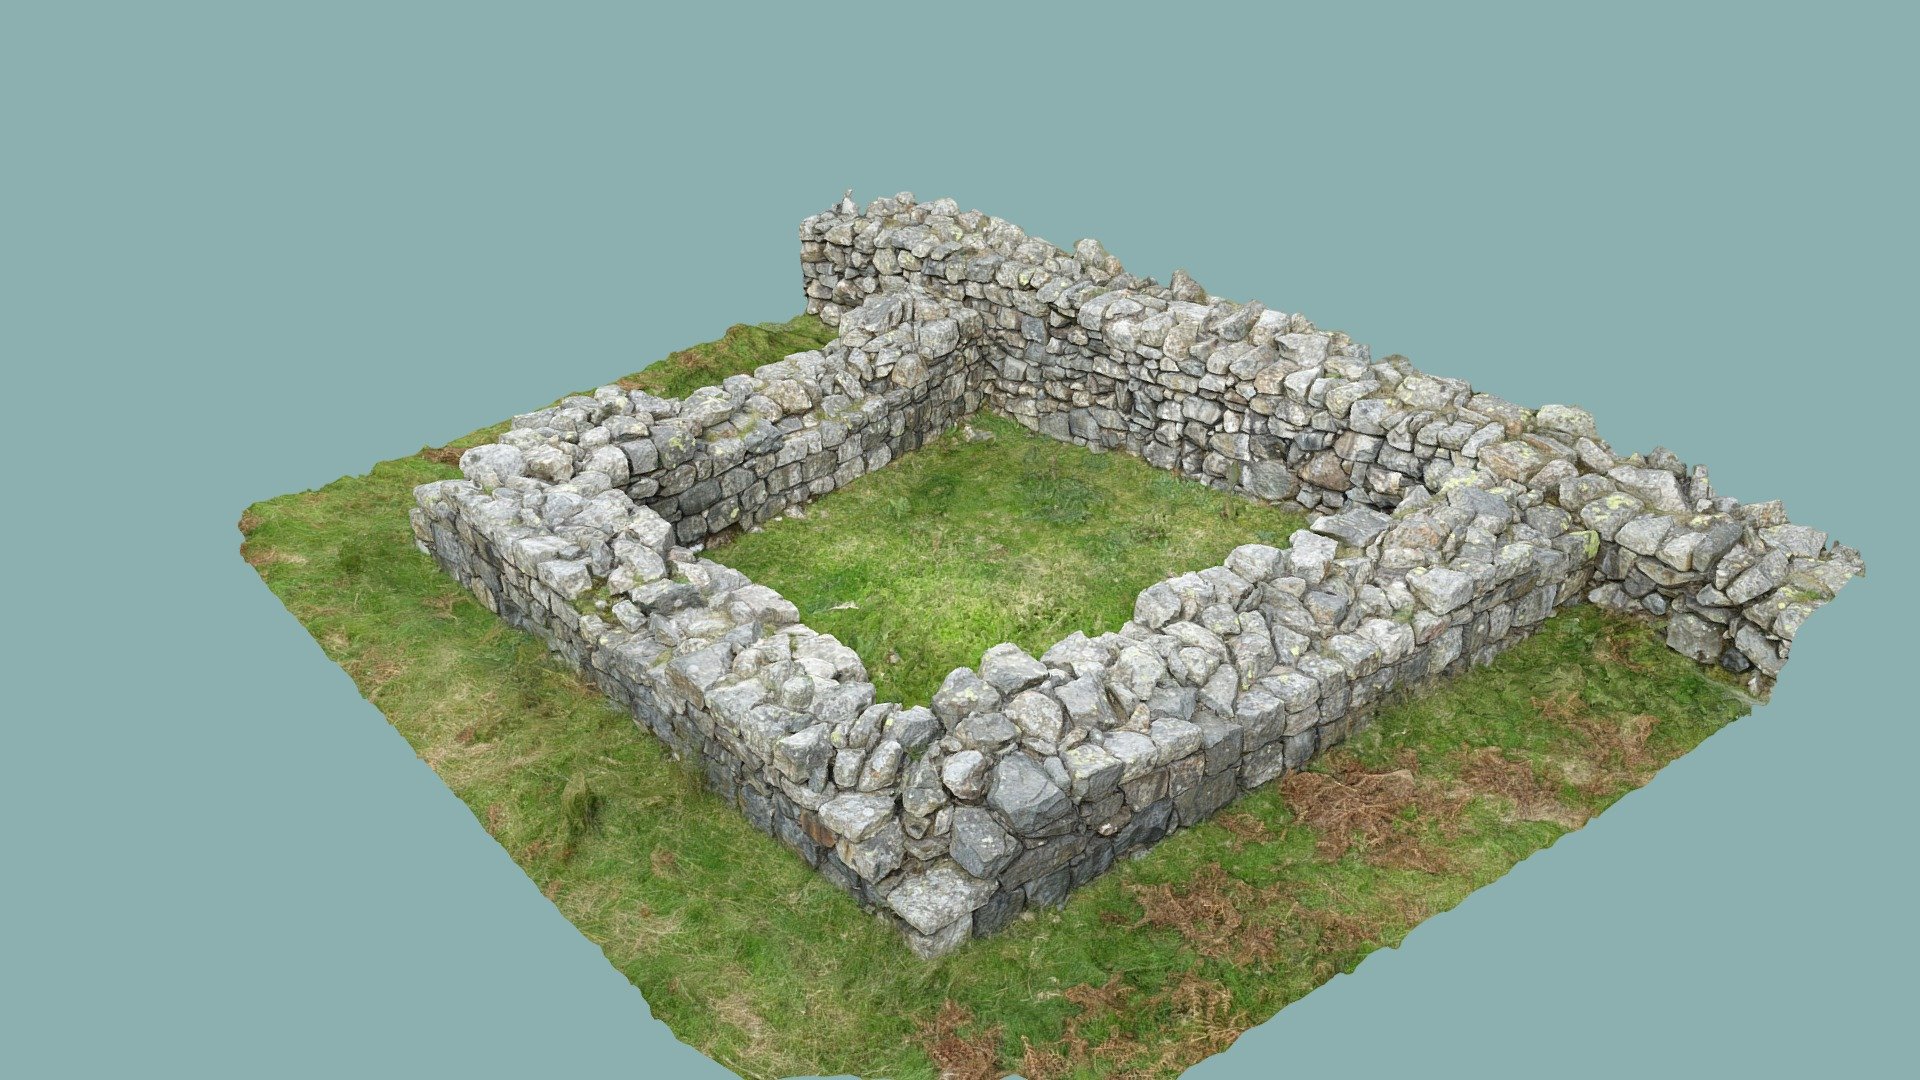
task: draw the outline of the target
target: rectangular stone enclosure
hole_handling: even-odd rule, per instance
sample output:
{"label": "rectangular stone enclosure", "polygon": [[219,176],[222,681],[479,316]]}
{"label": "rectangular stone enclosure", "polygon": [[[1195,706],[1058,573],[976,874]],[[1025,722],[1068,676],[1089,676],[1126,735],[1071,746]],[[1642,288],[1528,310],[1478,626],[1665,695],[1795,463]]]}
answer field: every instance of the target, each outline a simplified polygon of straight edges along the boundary
{"label": "rectangular stone enclosure", "polygon": [[[1210,296],[1180,270],[1168,286],[1131,275],[1092,239],[1064,252],[991,216],[903,194],[857,207],[849,196],[799,229],[806,307],[840,332],[835,341],[672,401],[611,386],[517,418],[497,442],[467,451],[460,479],[420,486],[411,524],[418,543],[492,611],[545,640],[682,757],[701,766],[714,790],[934,956],[999,927],[1026,908],[1060,903],[1075,886],[1346,738],[1391,691],[1487,662],[1562,606],[1586,601],[1664,621],[1667,645],[1768,691],[1804,619],[1864,567],[1858,553],[1786,518],[1778,502],[1739,505],[1665,449],[1618,456],[1577,407],[1523,408],[1315,327],[1301,316]],[[1037,658],[1004,643],[950,675],[928,709],[878,701],[859,656],[832,637],[813,632],[779,593],[696,554],[716,534],[756,525],[884,466],[984,407],[1058,440],[1137,455],[1153,465],[1262,502],[1293,501],[1318,515],[1283,548],[1246,544],[1216,567],[1180,568],[1139,595],[1133,617],[1118,633],[1069,636]]]}

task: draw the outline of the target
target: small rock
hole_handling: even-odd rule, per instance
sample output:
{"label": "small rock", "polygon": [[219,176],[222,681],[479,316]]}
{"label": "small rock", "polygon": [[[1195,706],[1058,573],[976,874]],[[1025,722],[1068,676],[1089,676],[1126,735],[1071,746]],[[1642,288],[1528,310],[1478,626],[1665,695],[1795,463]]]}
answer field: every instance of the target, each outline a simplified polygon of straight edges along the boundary
{"label": "small rock", "polygon": [[978,750],[966,749],[947,757],[941,769],[941,780],[945,787],[957,798],[970,801],[978,800],[986,793],[989,775],[987,757]]}

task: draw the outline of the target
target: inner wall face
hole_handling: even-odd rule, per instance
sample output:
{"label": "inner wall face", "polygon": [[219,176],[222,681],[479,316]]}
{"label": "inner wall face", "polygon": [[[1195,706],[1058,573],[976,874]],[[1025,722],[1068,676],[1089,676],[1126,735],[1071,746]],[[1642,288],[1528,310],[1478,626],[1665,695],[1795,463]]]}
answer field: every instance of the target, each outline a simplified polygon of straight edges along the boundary
{"label": "inner wall face", "polygon": [[[609,387],[518,418],[499,442],[467,452],[463,479],[421,486],[412,520],[419,544],[495,612],[544,638],[679,753],[702,765],[713,788],[933,956],[999,927],[1027,906],[1053,904],[1113,863],[1341,741],[1393,688],[1486,662],[1561,606],[1583,599],[1668,620],[1669,645],[1769,687],[1802,620],[1861,568],[1858,554],[1787,520],[1777,502],[1741,507],[1666,452],[1617,458],[1584,412],[1560,405],[1528,410],[1368,351],[1299,317],[1213,298],[1181,273],[1169,287],[1134,278],[1091,240],[1066,253],[987,216],[901,195],[860,209],[849,200],[801,225],[808,307],[841,331],[836,341],[673,401]],[[1148,587],[1120,633],[1068,637],[1038,658],[1004,644],[949,677],[929,709],[879,702],[857,654],[801,624],[791,602],[690,550],[717,532],[767,520],[909,452],[985,404],[1059,440],[1131,451],[1155,465],[1252,497],[1330,511],[1282,549],[1246,544],[1220,564]]]}

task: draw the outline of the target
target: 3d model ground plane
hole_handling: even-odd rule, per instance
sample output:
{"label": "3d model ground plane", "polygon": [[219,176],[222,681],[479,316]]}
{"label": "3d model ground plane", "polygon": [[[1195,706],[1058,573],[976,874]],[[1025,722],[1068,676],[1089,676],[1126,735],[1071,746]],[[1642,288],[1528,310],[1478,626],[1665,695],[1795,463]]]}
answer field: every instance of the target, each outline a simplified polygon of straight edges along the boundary
{"label": "3d model ground plane", "polygon": [[1582,823],[1767,696],[1807,618],[1864,569],[1860,555],[1766,502],[1740,504],[1666,449],[1621,454],[1579,407],[1521,407],[1273,308],[1214,297],[1181,270],[1165,285],[1130,274],[1094,240],[1063,251],[998,218],[902,193],[860,207],[849,196],[799,227],[806,313],[787,323],[739,327],[629,377],[318,491],[266,501],[243,517],[247,558],[489,830],[680,1036],[742,1075],[1174,1074]]}

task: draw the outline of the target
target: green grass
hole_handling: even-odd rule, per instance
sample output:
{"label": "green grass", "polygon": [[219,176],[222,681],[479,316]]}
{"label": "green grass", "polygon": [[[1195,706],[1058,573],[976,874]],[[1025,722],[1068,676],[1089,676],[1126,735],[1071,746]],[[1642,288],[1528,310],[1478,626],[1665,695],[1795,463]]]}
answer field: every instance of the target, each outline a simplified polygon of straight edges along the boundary
{"label": "green grass", "polygon": [[1132,614],[1137,592],[1169,575],[1216,565],[1237,545],[1254,542],[1284,545],[1289,534],[1307,523],[1304,515],[1261,505],[1171,475],[1127,454],[1093,452],[1028,432],[1009,420],[982,414],[970,422],[995,438],[969,442],[956,430],[808,506],[804,520],[779,520],[707,553],[797,603],[809,627],[836,636],[863,657],[880,699],[925,705],[950,670],[977,664],[984,649],[1010,640],[1037,656],[1076,629],[1092,635],[1117,630]]}
{"label": "green grass", "polygon": [[[615,380],[611,384],[668,398],[680,398],[704,386],[713,385],[734,374],[748,374],[762,366],[781,360],[792,353],[818,349],[836,336],[837,332],[813,315],[803,313],[783,323],[736,324],[728,328],[721,338],[669,354],[638,372]],[[448,465],[457,464],[459,452],[476,445],[495,441],[510,425],[504,421],[477,430],[434,451],[434,459]],[[592,388],[585,388],[579,393],[590,393]]]}
{"label": "green grass", "polygon": [[719,340],[676,352],[617,383],[625,388],[643,390],[660,397],[679,398],[699,388],[717,383],[734,374],[744,374],[796,352],[818,349],[834,338],[837,332],[813,315],[802,314],[784,323],[735,324]]}
{"label": "green grass", "polygon": [[1634,787],[1745,709],[1642,624],[1586,607],[1558,616],[1491,666],[1385,710],[1372,728],[1301,775],[1267,787],[1076,892],[1062,911],[1037,914],[933,964],[914,959],[896,934],[702,787],[699,778],[530,638],[485,611],[412,546],[406,518],[413,485],[455,474],[426,452],[326,486],[258,503],[242,516],[243,556],[532,879],[646,996],[650,1009],[682,1038],[743,1075],[969,1076],[1018,1069],[1030,1077],[1174,1074],[1438,911],[1445,910]]}

